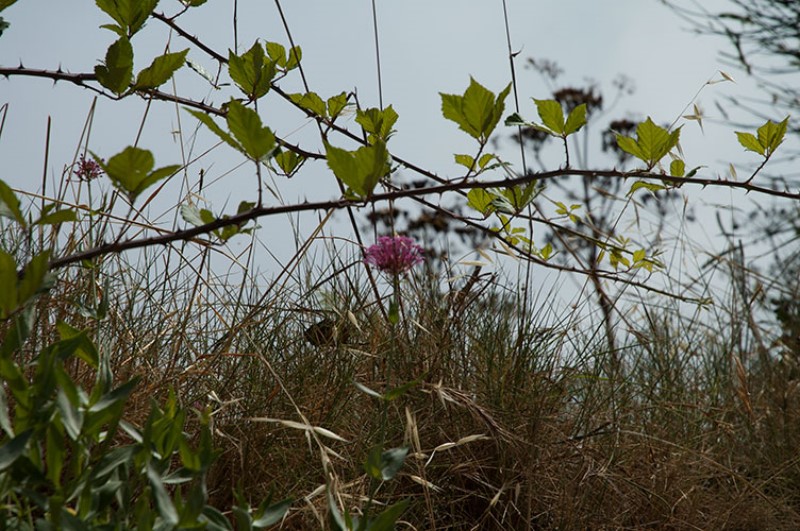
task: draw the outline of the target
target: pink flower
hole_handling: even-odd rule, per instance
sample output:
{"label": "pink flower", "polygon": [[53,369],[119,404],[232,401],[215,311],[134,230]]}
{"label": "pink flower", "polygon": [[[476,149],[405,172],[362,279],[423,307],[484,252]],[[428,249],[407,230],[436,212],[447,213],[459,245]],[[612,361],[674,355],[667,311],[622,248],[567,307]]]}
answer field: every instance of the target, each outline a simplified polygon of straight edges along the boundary
{"label": "pink flower", "polygon": [[100,176],[103,172],[102,167],[95,160],[89,159],[82,155],[75,165],[74,172],[77,177],[83,180],[88,181],[92,180]]}
{"label": "pink flower", "polygon": [[378,242],[366,249],[365,263],[377,267],[380,271],[393,275],[398,275],[408,271],[414,266],[424,261],[423,255],[424,250],[409,237],[401,236],[383,236],[378,238]]}

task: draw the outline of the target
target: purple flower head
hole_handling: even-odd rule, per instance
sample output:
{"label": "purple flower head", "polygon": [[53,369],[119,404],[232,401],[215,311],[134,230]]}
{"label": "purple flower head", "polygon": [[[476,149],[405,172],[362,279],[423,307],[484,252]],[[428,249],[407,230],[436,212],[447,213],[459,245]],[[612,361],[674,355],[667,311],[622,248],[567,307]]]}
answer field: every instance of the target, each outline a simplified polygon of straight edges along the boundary
{"label": "purple flower head", "polygon": [[100,176],[103,172],[102,167],[95,160],[86,158],[83,154],[75,165],[74,172],[77,177],[83,180],[88,181],[92,180]]}
{"label": "purple flower head", "polygon": [[424,261],[423,255],[424,250],[409,237],[401,236],[383,236],[378,238],[378,242],[366,250],[365,262],[388,274],[397,275],[408,271],[414,266]]}

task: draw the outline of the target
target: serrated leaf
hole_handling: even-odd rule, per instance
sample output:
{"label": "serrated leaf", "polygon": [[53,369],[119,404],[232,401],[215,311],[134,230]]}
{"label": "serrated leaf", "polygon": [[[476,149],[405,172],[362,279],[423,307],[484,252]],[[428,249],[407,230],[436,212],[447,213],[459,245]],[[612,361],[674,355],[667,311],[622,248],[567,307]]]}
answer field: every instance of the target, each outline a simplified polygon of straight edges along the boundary
{"label": "serrated leaf", "polygon": [[104,87],[119,95],[125,92],[129,87],[132,80],[133,72],[133,50],[129,40],[123,36],[113,43],[108,49],[106,53],[104,64],[95,66],[94,71],[99,83]]}
{"label": "serrated leaf", "polygon": [[492,203],[494,196],[485,190],[478,188],[474,188],[467,193],[468,206],[476,210],[485,216],[490,215],[494,210]]}
{"label": "serrated leaf", "polygon": [[327,100],[327,115],[334,119],[346,108],[347,104],[347,95],[344,91],[338,95],[332,97]]}
{"label": "serrated leaf", "polygon": [[247,156],[256,161],[261,161],[275,149],[276,143],[274,135],[268,127],[263,126],[260,118],[257,112],[245,106],[237,100],[231,100],[228,106],[228,112],[226,118],[229,129],[241,146]]}
{"label": "serrated leaf", "polygon": [[274,156],[273,161],[284,174],[290,176],[298,167],[304,158],[291,151],[286,150],[279,153]]}
{"label": "serrated leaf", "polygon": [[759,144],[765,148],[765,154],[771,155],[778,147],[783,142],[788,125],[788,117],[781,122],[776,123],[769,120],[757,130]]}
{"label": "serrated leaf", "polygon": [[91,153],[95,160],[103,169],[115,187],[127,193],[132,201],[147,188],[156,182],[170,175],[179,169],[180,165],[174,165],[161,168],[150,172],[154,164],[154,158],[150,151],[130,146],[104,163],[95,153]]}
{"label": "serrated leaf", "polygon": [[463,95],[457,95],[440,93],[442,104],[442,113],[444,117],[458,124],[461,129],[481,143],[485,143],[499,121],[504,110],[504,101],[510,90],[510,84],[495,98],[494,94],[474,80],[474,78],[470,78],[470,84]]}
{"label": "serrated leaf", "polygon": [[369,135],[369,140],[372,144],[377,138],[386,142],[394,132],[393,127],[399,116],[390,104],[389,106],[384,109],[371,108],[357,111],[356,121]]}
{"label": "serrated leaf", "polygon": [[678,143],[680,128],[671,133],[664,128],[657,125],[648,117],[644,122],[640,123],[637,127],[637,142],[642,152],[645,156],[649,167],[653,166],[665,156]]}
{"label": "serrated leaf", "polygon": [[298,67],[302,59],[302,49],[299,45],[291,48],[288,53],[286,68],[287,71],[294,69]]}
{"label": "serrated leaf", "polygon": [[478,166],[482,169],[484,169],[488,163],[492,160],[496,158],[496,156],[495,155],[490,153],[486,153],[479,158],[478,162]]}
{"label": "serrated leaf", "polygon": [[454,154],[454,159],[456,163],[461,165],[465,167],[470,171],[473,167],[475,162],[474,157],[466,154]]}
{"label": "serrated leaf", "polygon": [[19,223],[24,227],[26,226],[26,221],[20,209],[20,202],[15,193],[4,181],[0,180],[0,216],[13,219]]}
{"label": "serrated leaf", "polygon": [[565,123],[563,109],[560,103],[554,100],[542,100],[534,99],[538,113],[543,124],[551,133],[557,136],[564,136],[565,128]]}
{"label": "serrated leaf", "polygon": [[389,155],[384,142],[379,139],[375,144],[364,146],[353,152],[334,147],[326,143],[325,145],[328,165],[338,179],[346,185],[359,197],[364,198],[370,195],[379,181],[387,172]]}
{"label": "serrated leaf", "polygon": [[178,52],[165,54],[154,59],[152,64],[138,73],[134,89],[139,89],[156,88],[170,79],[177,70],[185,64],[188,49]]}
{"label": "serrated leaf", "polygon": [[267,54],[272,61],[280,68],[285,68],[287,63],[286,50],[284,46],[279,43],[273,42],[266,42],[265,46]]}
{"label": "serrated leaf", "polygon": [[319,95],[313,92],[309,92],[304,94],[300,93],[293,94],[289,94],[290,99],[296,104],[305,110],[316,116],[325,117],[327,116],[325,103]]}
{"label": "serrated leaf", "polygon": [[586,104],[584,103],[574,108],[570,113],[564,127],[564,135],[567,136],[576,132],[582,128],[587,122],[586,116],[587,110]]}
{"label": "serrated leaf", "polygon": [[618,133],[615,133],[617,142],[619,148],[633,156],[641,160],[646,160],[645,156],[634,139],[630,137],[624,136]]}
{"label": "serrated leaf", "polygon": [[739,142],[746,150],[754,152],[763,156],[765,153],[766,147],[761,145],[759,141],[753,134],[745,132],[738,132],[737,130],[736,134]]}
{"label": "serrated leaf", "polygon": [[677,159],[670,162],[670,174],[679,177],[683,177],[685,172],[685,164],[683,160]]}
{"label": "serrated leaf", "polygon": [[141,29],[158,3],[158,0],[96,0],[97,6],[106,13],[125,30],[128,36],[130,37]]}
{"label": "serrated leaf", "polygon": [[229,74],[238,87],[252,100],[260,98],[269,91],[271,82],[276,73],[275,63],[265,55],[264,48],[256,41],[250,50],[239,56],[229,51]]}

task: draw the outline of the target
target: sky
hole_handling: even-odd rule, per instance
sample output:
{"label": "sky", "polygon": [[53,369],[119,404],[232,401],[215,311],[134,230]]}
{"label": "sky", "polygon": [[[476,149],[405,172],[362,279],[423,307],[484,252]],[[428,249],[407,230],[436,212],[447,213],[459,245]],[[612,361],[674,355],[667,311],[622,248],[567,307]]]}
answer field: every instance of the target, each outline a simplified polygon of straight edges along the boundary
{"label": "sky", "polygon": [[[624,74],[636,88],[606,118],[651,116],[656,123],[671,123],[697,103],[713,119],[715,98],[753,93],[753,85],[743,78],[734,83],[705,84],[721,78],[718,53],[723,41],[692,34],[683,22],[656,0],[507,0],[512,50],[516,53],[517,89],[522,117],[535,119],[534,98],[547,98],[551,93],[541,76],[524,67],[528,57],[555,61],[565,71],[558,84],[581,86],[596,84],[611,100],[613,80]],[[400,116],[389,146],[391,152],[445,177],[457,173],[452,154],[474,152],[474,141],[441,116],[439,92],[461,94],[472,78],[497,93],[511,81],[502,1],[498,0],[409,0],[398,2],[376,1],[383,105],[392,105]],[[187,187],[195,186],[202,168],[208,184],[204,194],[216,212],[231,212],[240,200],[253,199],[253,166],[242,164],[242,157],[201,128],[197,134],[197,121],[171,103],[155,103],[148,111],[143,100],[133,97],[120,102],[99,98],[88,148],[105,158],[136,142],[155,153],[157,166],[191,161],[182,177],[174,179],[148,213],[151,221],[168,225],[176,218],[172,206],[188,197]],[[0,80],[0,105],[9,104],[0,142],[0,178],[19,190],[40,191],[44,180],[52,191],[77,152],[94,93],[67,83],[15,76]],[[379,106],[371,1],[294,0],[281,3],[294,42],[303,48],[303,67],[311,89],[324,97],[355,89],[362,107]],[[91,72],[115,37],[98,26],[110,21],[91,1],[20,0],[1,14],[12,25],[0,39],[0,65],[78,72]],[[289,44],[275,2],[238,1],[234,25],[233,1],[212,0],[178,19],[180,25],[220,53],[247,50],[257,38]],[[726,175],[728,162],[751,164],[728,127],[707,121],[703,131],[694,123],[686,123],[681,137],[688,167],[707,165],[710,172]],[[133,40],[137,72],[168,47],[172,51],[190,48],[189,59],[215,73],[215,62],[153,19]],[[310,149],[319,149],[314,126],[303,115],[270,94],[258,107],[264,121],[282,137]],[[338,195],[333,176],[325,166],[316,162],[289,181],[276,177],[273,186],[286,202],[329,199]],[[262,257],[258,266],[271,271],[293,253],[295,244],[284,220],[261,220]],[[198,75],[185,67],[166,90],[219,105],[235,92],[213,89]],[[497,152],[519,168],[519,156],[512,143],[504,139]],[[297,219],[300,234],[310,234],[318,221],[318,213]],[[288,93],[303,90],[296,72],[280,83]],[[589,162],[601,167],[612,164],[599,153],[598,139]],[[169,14],[177,12],[178,2],[162,0],[158,9]],[[43,164],[48,118],[51,125],[48,160]],[[720,201],[719,194],[697,198],[702,204]],[[546,160],[556,168],[561,162],[557,153]],[[709,11],[725,0],[706,1]],[[507,99],[507,114],[513,110],[513,98]]]}

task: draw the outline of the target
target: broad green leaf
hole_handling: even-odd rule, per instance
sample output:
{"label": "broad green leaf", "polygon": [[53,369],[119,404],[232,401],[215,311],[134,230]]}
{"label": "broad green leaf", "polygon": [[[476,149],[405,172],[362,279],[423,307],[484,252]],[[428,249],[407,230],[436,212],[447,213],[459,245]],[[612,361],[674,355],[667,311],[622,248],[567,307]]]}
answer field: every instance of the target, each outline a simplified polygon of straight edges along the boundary
{"label": "broad green leaf", "polygon": [[494,209],[492,203],[494,196],[485,190],[478,188],[474,188],[468,192],[467,196],[468,202],[468,206],[476,210],[485,216],[490,215]]}
{"label": "broad green leaf", "polygon": [[442,113],[445,118],[455,122],[461,129],[481,143],[485,143],[499,121],[505,108],[504,101],[510,90],[510,84],[495,98],[494,94],[470,77],[470,84],[463,95],[457,95],[440,93],[442,104]]}
{"label": "broad green leaf", "polygon": [[8,441],[0,449],[0,472],[4,471],[14,463],[26,450],[27,444],[33,433],[33,430],[27,430]]}
{"label": "broad green leaf", "polygon": [[266,51],[271,61],[275,63],[275,65],[281,68],[286,68],[287,61],[286,50],[284,46],[279,43],[273,42],[266,42],[265,45]]}
{"label": "broad green leaf", "polygon": [[752,151],[763,156],[765,153],[765,147],[761,145],[759,141],[753,134],[745,132],[738,132],[737,130],[736,134],[739,142],[746,150]]}
{"label": "broad green leaf", "polygon": [[294,69],[298,67],[302,59],[302,49],[299,45],[291,48],[288,53],[286,68],[287,71]]}
{"label": "broad green leaf", "polygon": [[356,122],[361,125],[365,132],[369,133],[369,142],[374,143],[377,139],[387,141],[395,131],[392,129],[399,116],[390,104],[389,106],[384,109],[371,108],[357,111]]}
{"label": "broad green leaf", "polygon": [[637,140],[617,134],[617,141],[620,148],[646,163],[648,170],[652,168],[678,144],[680,133],[680,127],[672,132],[657,125],[649,117],[638,125],[636,130]]}
{"label": "broad green leaf", "polygon": [[359,197],[364,198],[370,195],[379,181],[388,171],[389,154],[383,141],[379,140],[374,144],[362,147],[353,152],[334,147],[326,143],[325,145],[328,165],[338,179],[346,185]]}
{"label": "broad green leaf", "polygon": [[1,11],[14,4],[17,0],[0,0],[0,11]]}
{"label": "broad green leaf", "polygon": [[564,129],[564,135],[569,135],[574,133],[581,129],[587,122],[586,117],[587,108],[585,103],[577,106],[571,111],[567,119]]}
{"label": "broad green leaf", "polygon": [[41,216],[40,218],[33,222],[33,225],[50,225],[73,221],[77,221],[77,211],[70,209],[62,209],[58,210],[55,210],[46,214]]}
{"label": "broad green leaf", "polygon": [[222,140],[235,149],[244,153],[244,148],[228,133],[221,128],[211,117],[204,113],[196,110],[185,109],[204,124]]}
{"label": "broad green leaf", "polygon": [[396,528],[396,522],[409,505],[410,501],[406,499],[392,505],[380,513],[369,525],[369,531],[394,531]]}
{"label": "broad green leaf", "polygon": [[455,162],[465,167],[469,170],[473,169],[475,163],[475,159],[471,156],[466,154],[455,154],[454,157]]}
{"label": "broad green leaf", "polygon": [[157,88],[170,79],[173,75],[186,61],[186,57],[188,49],[178,52],[165,54],[154,59],[150,66],[139,72],[135,84],[135,89]]}
{"label": "broad green leaf", "polygon": [[482,169],[484,169],[488,163],[492,160],[496,158],[496,155],[489,153],[485,153],[487,154],[482,155],[478,161],[478,166]]}
{"label": "broad green leaf", "polygon": [[289,150],[284,150],[277,154],[273,159],[275,163],[285,175],[291,175],[299,166],[303,162],[304,158]]}
{"label": "broad green leaf", "polygon": [[550,132],[556,136],[561,136],[565,134],[565,121],[562,107],[560,103],[554,100],[542,100],[534,99],[538,113],[543,124]]}
{"label": "broad green leaf", "polygon": [[207,0],[181,0],[181,2],[185,5],[189,7],[197,7],[206,3]]}
{"label": "broad green leaf", "polygon": [[20,209],[20,204],[19,200],[14,192],[4,181],[0,180],[0,216],[13,219],[19,223],[24,227],[26,226],[25,218]]}
{"label": "broad green leaf", "polygon": [[289,94],[290,99],[296,104],[302,108],[315,116],[326,117],[326,105],[320,96],[313,92],[309,92],[304,94],[300,93],[293,94]]}
{"label": "broad green leaf", "polygon": [[270,84],[276,73],[275,63],[266,56],[263,46],[256,42],[249,50],[240,56],[229,51],[229,75],[244,93],[252,100],[260,98],[270,90]]}
{"label": "broad green leaf", "polygon": [[141,29],[157,5],[159,0],[96,0],[97,6],[109,15],[127,34],[130,37]]}
{"label": "broad green leaf", "polygon": [[274,135],[268,127],[264,127],[257,112],[245,106],[237,100],[231,100],[228,106],[227,121],[229,129],[243,149],[247,156],[256,161],[261,161],[265,158],[275,149],[276,143]]}
{"label": "broad green leaf", "polygon": [[759,144],[763,146],[767,154],[771,155],[783,141],[788,127],[788,117],[781,122],[775,123],[769,120],[757,130]]}
{"label": "broad green leaf", "polygon": [[345,109],[348,104],[347,99],[347,95],[344,91],[338,95],[333,96],[327,100],[327,115],[334,119]]}
{"label": "broad green leaf", "polygon": [[258,514],[254,515],[254,519],[252,523],[253,527],[258,528],[264,528],[279,522],[284,516],[291,505],[292,501],[291,499],[287,499],[271,505],[260,510]]}
{"label": "broad green leaf", "polygon": [[684,160],[676,159],[671,162],[670,167],[670,174],[674,176],[683,177],[685,172],[685,165]]}
{"label": "broad green leaf", "polygon": [[98,81],[102,86],[119,95],[125,92],[129,87],[132,80],[133,70],[133,50],[129,40],[123,36],[113,43],[107,50],[104,64],[95,66],[94,71]]}
{"label": "broad green leaf", "polygon": [[104,162],[92,152],[96,162],[102,167],[114,186],[126,192],[132,201],[148,187],[178,170],[180,166],[176,165],[164,167],[151,172],[154,165],[154,158],[150,151],[131,146],[129,146],[106,162]]}

